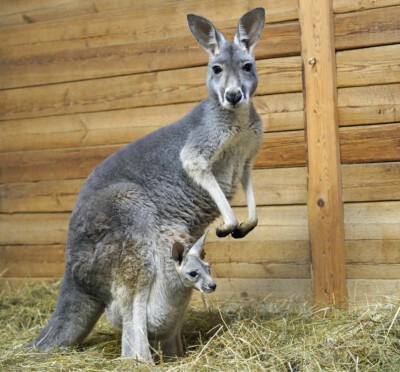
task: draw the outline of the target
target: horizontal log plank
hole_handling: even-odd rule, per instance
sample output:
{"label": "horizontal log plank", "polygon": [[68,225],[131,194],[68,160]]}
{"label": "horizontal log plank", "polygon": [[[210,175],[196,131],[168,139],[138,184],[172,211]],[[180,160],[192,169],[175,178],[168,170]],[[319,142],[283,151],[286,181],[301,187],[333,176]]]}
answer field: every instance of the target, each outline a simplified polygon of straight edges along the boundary
{"label": "horizontal log plank", "polygon": [[[28,51],[22,55],[12,56],[7,52],[2,58],[0,54],[0,70],[3,74],[0,83],[0,89],[30,86],[124,75],[201,66],[205,66],[208,61],[208,56],[197,44],[188,30],[187,35],[178,37],[172,37],[154,40],[138,41],[129,44],[100,46],[95,48],[63,49],[53,52],[46,50],[30,55]],[[299,31],[298,22],[287,22],[289,23],[267,25],[255,51],[255,56],[258,60],[300,54]],[[235,28],[223,30],[225,36],[229,39],[234,36]]]}
{"label": "horizontal log plank", "polygon": [[[53,20],[61,18],[89,14],[94,14],[109,11],[137,7],[150,6],[148,4],[167,3],[168,0],[154,0],[142,2],[135,1],[133,5],[131,0],[120,0],[116,1],[102,0],[82,0],[78,1],[74,0],[41,0],[27,1],[3,0],[0,5],[0,26],[4,26],[33,23]],[[396,5],[400,5],[399,0],[360,1],[358,0],[333,0],[333,8],[335,13],[342,13]],[[266,5],[269,12],[274,9],[278,11],[280,3],[274,4],[270,1]],[[169,0],[169,2],[173,2],[175,0]]]}
{"label": "horizontal log plank", "polygon": [[364,264],[360,265],[360,264],[355,265],[351,264],[346,266],[347,278],[350,279],[400,279],[400,264]]}
{"label": "horizontal log plank", "polygon": [[[347,127],[340,128],[340,150],[342,163],[367,163],[389,161],[400,161],[400,123],[393,124]],[[281,167],[302,166],[306,165],[304,135],[304,131],[294,131],[285,133],[269,133],[265,134],[263,143],[255,161],[255,167],[260,168]]]}
{"label": "horizontal log plank", "polygon": [[400,240],[395,240],[383,239],[381,240],[350,240],[346,241],[346,262],[349,264],[397,264],[400,262]]}
{"label": "horizontal log plank", "polygon": [[37,244],[65,244],[66,239],[70,213],[54,213],[50,214],[22,214],[0,215],[0,245],[30,245],[34,243]]}
{"label": "horizontal log plank", "polygon": [[[400,44],[391,45],[368,48],[345,51],[336,53],[337,77],[337,83],[338,87],[349,87],[366,85],[400,83]],[[399,32],[400,34],[400,25]]]}
{"label": "horizontal log plank", "polygon": [[[0,91],[0,100],[2,104],[0,114],[0,120],[90,112],[127,108],[194,102],[206,97],[206,88],[204,81],[206,74],[206,66],[181,70],[167,71],[152,73],[77,82]],[[301,91],[301,66],[300,57],[288,57],[258,61],[259,86],[257,91],[258,95]]]}
{"label": "horizontal log plank", "polygon": [[[206,261],[211,264],[213,276],[217,278],[227,277],[240,278],[309,278],[309,270],[310,254],[308,242],[304,241],[283,241],[278,244],[274,242],[244,243],[237,242],[233,244],[219,243],[206,243]],[[399,265],[400,255],[399,240],[367,240],[353,241],[346,241],[346,248],[347,278],[352,279],[362,279],[366,278],[375,279],[388,279],[399,278],[400,274]],[[2,278],[44,278],[51,277],[58,278],[62,276],[64,269],[64,246],[42,246],[0,246],[0,271]]]}
{"label": "horizontal log plank", "polygon": [[[65,244],[70,213],[44,213],[20,214],[0,214],[0,245],[23,245],[42,244]],[[400,231],[398,227],[400,222],[399,212],[400,202],[351,203],[344,206],[345,226],[345,240],[400,240]],[[307,215],[305,205],[297,206],[258,207],[259,225],[251,234],[238,242],[250,242],[297,241],[308,241]],[[234,208],[239,221],[245,220],[247,213],[246,208]],[[208,243],[216,243],[221,241],[211,232],[208,238]],[[238,244],[237,240],[229,237],[223,241],[227,244]],[[219,219],[210,227],[211,231],[222,222]]]}
{"label": "horizontal log plank", "polygon": [[[0,58],[0,69],[3,73],[0,82],[0,88],[19,87],[106,77],[205,65],[208,57],[195,43],[186,26],[186,19],[183,18],[185,32],[176,30],[170,34],[158,36],[154,33],[154,39],[137,40],[127,39],[111,41],[109,34],[92,46],[95,37],[86,36],[86,41],[75,37],[66,41],[67,36],[63,35],[63,41],[51,40],[51,45],[45,47],[36,41],[29,47],[14,46],[3,47],[4,58]],[[397,28],[399,19],[400,7],[386,9],[375,9],[376,14],[360,12],[337,16],[337,31],[335,40],[338,49],[341,49],[379,45],[389,37],[390,41],[384,44],[400,43]],[[260,59],[299,54],[300,48],[299,27],[298,22],[289,22],[283,25],[279,24],[267,25],[256,51],[256,57]],[[375,16],[389,23],[379,28],[375,24]],[[231,28],[222,30],[231,37],[235,31],[231,20]],[[361,40],[361,43],[348,45],[348,41],[354,39]],[[124,18],[114,23],[122,22],[120,29],[125,29]],[[13,37],[4,42],[14,42],[16,35],[13,29]],[[55,32],[45,32],[51,35],[58,32],[59,22],[57,22]],[[366,43],[366,29],[369,39]],[[71,23],[64,27],[74,27]],[[358,78],[364,81],[368,80],[367,75],[364,79]],[[30,29],[29,35],[36,31]],[[76,29],[69,33],[76,34]],[[389,79],[382,74],[385,81]],[[390,12],[389,18],[384,15]],[[377,66],[375,73],[380,71]],[[80,24],[79,29],[85,28]],[[52,26],[46,22],[48,28]],[[80,23],[86,22],[83,18]],[[385,64],[384,58],[381,64]]]}
{"label": "horizontal log plank", "polygon": [[400,219],[400,214],[398,213],[400,206],[400,202],[397,201],[393,202],[378,202],[356,203],[344,204],[345,234],[345,239],[348,240],[396,240],[400,240],[400,231],[399,227]]}
{"label": "horizontal log plank", "polygon": [[335,44],[336,50],[351,49],[372,46],[394,44],[400,42],[400,32],[399,28],[400,18],[400,5],[387,8],[380,8],[342,14],[336,14],[334,21]]}
{"label": "horizontal log plank", "polygon": [[[98,165],[101,161],[119,149],[123,145],[110,145],[108,146],[88,147],[54,150],[48,150],[0,153],[0,183],[9,183],[33,181],[74,179],[86,178],[93,168]],[[358,163],[391,162],[400,160],[400,124],[396,124],[344,127],[340,129],[340,146],[342,163]],[[303,131],[293,131],[289,132],[266,133],[260,151],[255,160],[255,169],[301,166],[305,166],[305,148]]]}
{"label": "horizontal log plank", "polygon": [[361,164],[342,165],[342,176],[343,198],[344,202],[369,201],[381,201],[400,200],[400,162],[393,163],[383,163]]}
{"label": "horizontal log plank", "polygon": [[395,5],[400,5],[400,0],[366,0],[368,1],[360,0],[333,0],[333,9],[335,13],[344,13],[357,11],[371,9],[376,8],[389,7]]}
{"label": "horizontal log plank", "polygon": [[0,5],[0,27],[15,25],[29,24],[46,21],[53,21],[57,19],[68,18],[91,14],[95,15],[102,12],[113,11],[121,9],[144,7],[154,4],[158,4],[176,1],[177,0],[135,0],[134,4],[131,0],[120,0],[116,1],[100,0],[29,0],[20,1],[8,0],[3,0]]}
{"label": "horizontal log plank", "polygon": [[[310,264],[271,264],[259,263],[255,264],[243,262],[244,263],[218,263],[212,264],[212,275],[216,278],[289,278],[297,278],[301,279],[306,278],[310,278]],[[53,262],[45,260],[38,262],[25,260],[23,261],[17,261],[13,260],[9,262],[1,261],[0,266],[1,278],[59,278],[63,276],[64,270],[64,258],[58,262]],[[348,279],[400,279],[400,269],[398,264],[374,264],[351,264],[346,266]]]}
{"label": "horizontal log plank", "polygon": [[370,306],[370,305],[378,302],[382,304],[395,304],[398,299],[398,295],[400,291],[400,279],[348,279],[347,282],[349,298],[349,304],[351,307]]}
{"label": "horizontal log plank", "polygon": [[[67,115],[52,117],[34,118],[15,120],[8,120],[0,122],[0,128],[2,135],[0,139],[0,152],[87,146],[92,146],[110,144],[122,144],[140,137],[154,130],[158,127],[174,121],[184,116],[196,103],[192,103],[138,108],[132,109]],[[400,104],[397,99],[400,94],[400,84],[386,85],[339,89],[338,101],[339,107],[339,121],[342,126],[396,122],[400,120]],[[255,97],[255,104],[264,122],[264,128],[267,132],[302,129],[304,128],[303,98],[301,93],[290,93]]]}
{"label": "horizontal log plank", "polygon": [[361,163],[387,161],[396,161],[400,160],[400,124],[376,125],[357,127],[344,127],[340,129],[340,142],[341,158],[344,163]]}
{"label": "horizontal log plank", "polygon": [[[225,3],[216,3],[211,0],[207,0],[200,2],[192,0],[183,2],[163,2],[118,10],[85,15],[78,17],[55,20],[51,22],[30,23],[28,34],[24,25],[20,26],[3,27],[0,37],[0,45],[7,47],[13,46],[28,49],[38,43],[45,49],[50,50],[70,49],[82,47],[94,47],[100,45],[120,44],[140,40],[147,40],[165,38],[171,35],[180,36],[188,32],[186,14],[195,13],[212,20],[219,29],[230,27],[235,27],[241,14],[260,5],[258,1],[252,0],[235,0],[231,1],[228,8]],[[272,0],[265,6],[268,16],[267,23],[271,23],[297,19],[296,0]]]}
{"label": "horizontal log plank", "polygon": [[[124,144],[142,137],[158,128],[181,118],[193,108],[196,103],[180,104],[98,112],[48,117],[13,120],[4,121],[0,122],[0,130],[2,134],[0,138],[0,152],[64,148],[113,144]],[[303,99],[300,93],[289,93],[254,97],[254,103],[264,123],[264,130],[268,132],[299,129],[304,127]]]}
{"label": "horizontal log plank", "polygon": [[[16,214],[0,214],[0,245],[30,245],[34,242],[37,244],[65,244],[70,213],[33,213],[27,214],[20,213]],[[306,211],[305,206],[284,206],[282,207],[262,207],[258,208],[259,227],[241,241],[253,242],[283,240],[308,240]],[[247,209],[239,207],[234,209],[239,220],[243,221],[247,215]],[[216,242],[218,239],[213,232],[208,238],[208,242]],[[216,221],[211,228],[212,229],[218,225],[221,221]]]}
{"label": "horizontal log plank", "polygon": [[[70,180],[42,181],[37,182],[15,183],[0,185],[0,213],[31,212],[70,212],[75,202],[77,195],[83,184],[83,179]],[[400,162],[390,163],[354,164],[342,166],[343,198],[345,202],[357,202],[400,200]],[[283,168],[261,169],[253,171],[253,184],[256,200],[258,205],[306,204],[307,174],[305,167],[297,167],[295,168]],[[240,186],[231,203],[234,206],[246,206],[246,201],[243,191]]]}
{"label": "horizontal log plank", "polygon": [[375,85],[362,87],[348,88],[342,88],[338,90],[338,101],[339,125],[343,126],[398,122],[400,121],[400,103],[398,98],[400,95],[400,84],[391,84],[389,85]]}
{"label": "horizontal log plank", "polygon": [[264,134],[264,138],[254,164],[255,168],[276,168],[283,167],[304,166],[305,164],[306,151],[305,146],[304,130],[297,131],[273,133]]}
{"label": "horizontal log plank", "polygon": [[[54,212],[71,211],[77,197],[79,191],[83,185],[84,179],[77,179],[75,180],[47,181],[20,183],[15,183],[0,185],[0,213],[31,212]],[[255,170],[253,173],[253,184],[256,200],[259,205],[292,204],[305,204],[306,192],[306,172],[305,168],[296,168],[280,169],[273,169]],[[246,201],[243,190],[240,188],[231,203],[234,206],[246,206]]]}
{"label": "horizontal log plank", "polygon": [[310,279],[271,279],[253,278],[249,279],[237,278],[221,278],[216,280],[218,290],[213,293],[203,296],[198,292],[194,293],[192,299],[192,303],[200,303],[204,302],[209,306],[234,307],[248,305],[259,307],[271,305],[275,303],[285,308],[292,308],[297,305],[301,305],[307,302],[311,303],[311,283]]}

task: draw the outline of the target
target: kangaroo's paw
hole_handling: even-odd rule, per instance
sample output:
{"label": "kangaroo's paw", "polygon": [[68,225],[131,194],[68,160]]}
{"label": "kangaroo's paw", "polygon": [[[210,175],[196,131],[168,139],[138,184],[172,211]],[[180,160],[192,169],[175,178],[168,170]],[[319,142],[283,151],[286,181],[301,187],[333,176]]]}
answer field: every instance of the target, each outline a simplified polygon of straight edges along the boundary
{"label": "kangaroo's paw", "polygon": [[257,226],[258,222],[257,218],[256,220],[248,220],[244,222],[239,225],[231,232],[231,236],[236,239],[242,238],[244,237]]}
{"label": "kangaroo's paw", "polygon": [[216,235],[221,238],[221,237],[225,237],[232,233],[237,229],[238,225],[237,223],[233,223],[235,224],[231,224],[227,225],[223,224],[216,228]]}

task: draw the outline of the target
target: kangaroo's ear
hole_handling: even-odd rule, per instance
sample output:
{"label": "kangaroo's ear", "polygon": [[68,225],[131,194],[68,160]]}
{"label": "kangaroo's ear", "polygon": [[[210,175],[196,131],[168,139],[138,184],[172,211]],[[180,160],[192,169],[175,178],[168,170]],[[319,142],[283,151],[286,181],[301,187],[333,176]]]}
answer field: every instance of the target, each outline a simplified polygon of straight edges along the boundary
{"label": "kangaroo's ear", "polygon": [[172,251],[172,259],[180,266],[182,263],[184,257],[184,253],[185,249],[182,243],[178,242],[176,242],[173,244]]}
{"label": "kangaroo's ear", "polygon": [[234,43],[240,46],[244,50],[250,53],[252,53],[254,47],[258,41],[261,35],[264,26],[265,20],[265,12],[263,8],[256,8],[244,14],[239,21],[236,34],[234,39]]}
{"label": "kangaroo's ear", "polygon": [[218,55],[223,45],[226,41],[222,34],[218,31],[210,21],[203,17],[192,14],[188,14],[187,17],[189,27],[195,38],[202,48],[206,50],[210,55],[210,56],[214,56]]}
{"label": "kangaroo's ear", "polygon": [[188,255],[194,256],[199,258],[202,259],[203,259],[204,254],[203,250],[205,242],[206,234],[207,236],[208,231],[206,231],[201,238],[199,238],[197,242],[191,247],[188,253]]}

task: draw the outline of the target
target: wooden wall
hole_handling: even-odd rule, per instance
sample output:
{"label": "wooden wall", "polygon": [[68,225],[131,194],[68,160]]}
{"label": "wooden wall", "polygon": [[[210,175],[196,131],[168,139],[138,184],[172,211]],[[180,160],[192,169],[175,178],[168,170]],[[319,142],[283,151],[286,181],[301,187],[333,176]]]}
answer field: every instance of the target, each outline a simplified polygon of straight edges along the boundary
{"label": "wooden wall", "polygon": [[[256,6],[265,7],[267,21],[264,33],[256,49],[260,82],[255,103],[264,121],[264,143],[255,163],[254,181],[259,214],[259,227],[243,240],[225,239],[219,240],[210,233],[206,257],[213,265],[213,273],[218,279],[218,291],[210,297],[221,302],[247,303],[261,299],[307,301],[312,299],[311,263],[307,211],[307,163],[298,0],[179,1],[175,0],[110,1],[104,0],[2,0],[0,6],[0,288],[15,287],[26,281],[59,278],[63,273],[64,247],[70,211],[84,179],[99,162],[125,144],[179,118],[206,95],[205,78],[207,55],[198,46],[187,27],[186,13],[196,13],[211,19],[220,30],[232,38],[240,14]],[[400,288],[400,0],[333,0],[341,167],[344,208],[345,246],[348,295],[350,304],[379,300],[386,295],[399,295]],[[238,216],[245,216],[243,193],[239,193],[233,201]]]}

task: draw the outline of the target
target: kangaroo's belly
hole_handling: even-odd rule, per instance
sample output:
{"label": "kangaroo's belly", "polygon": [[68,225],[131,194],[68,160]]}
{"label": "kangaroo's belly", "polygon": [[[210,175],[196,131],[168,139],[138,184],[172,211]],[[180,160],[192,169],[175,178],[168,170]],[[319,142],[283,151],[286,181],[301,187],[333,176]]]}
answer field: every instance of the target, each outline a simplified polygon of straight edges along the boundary
{"label": "kangaroo's belly", "polygon": [[[174,335],[181,324],[191,296],[191,291],[185,291],[172,297],[163,291],[163,286],[153,285],[147,302],[140,305],[146,313],[148,338],[157,340],[168,339]],[[123,286],[115,287],[114,285],[111,299],[105,309],[105,314],[108,321],[117,328],[122,329],[125,322],[135,322],[133,307],[134,299],[134,294],[127,288]]]}

